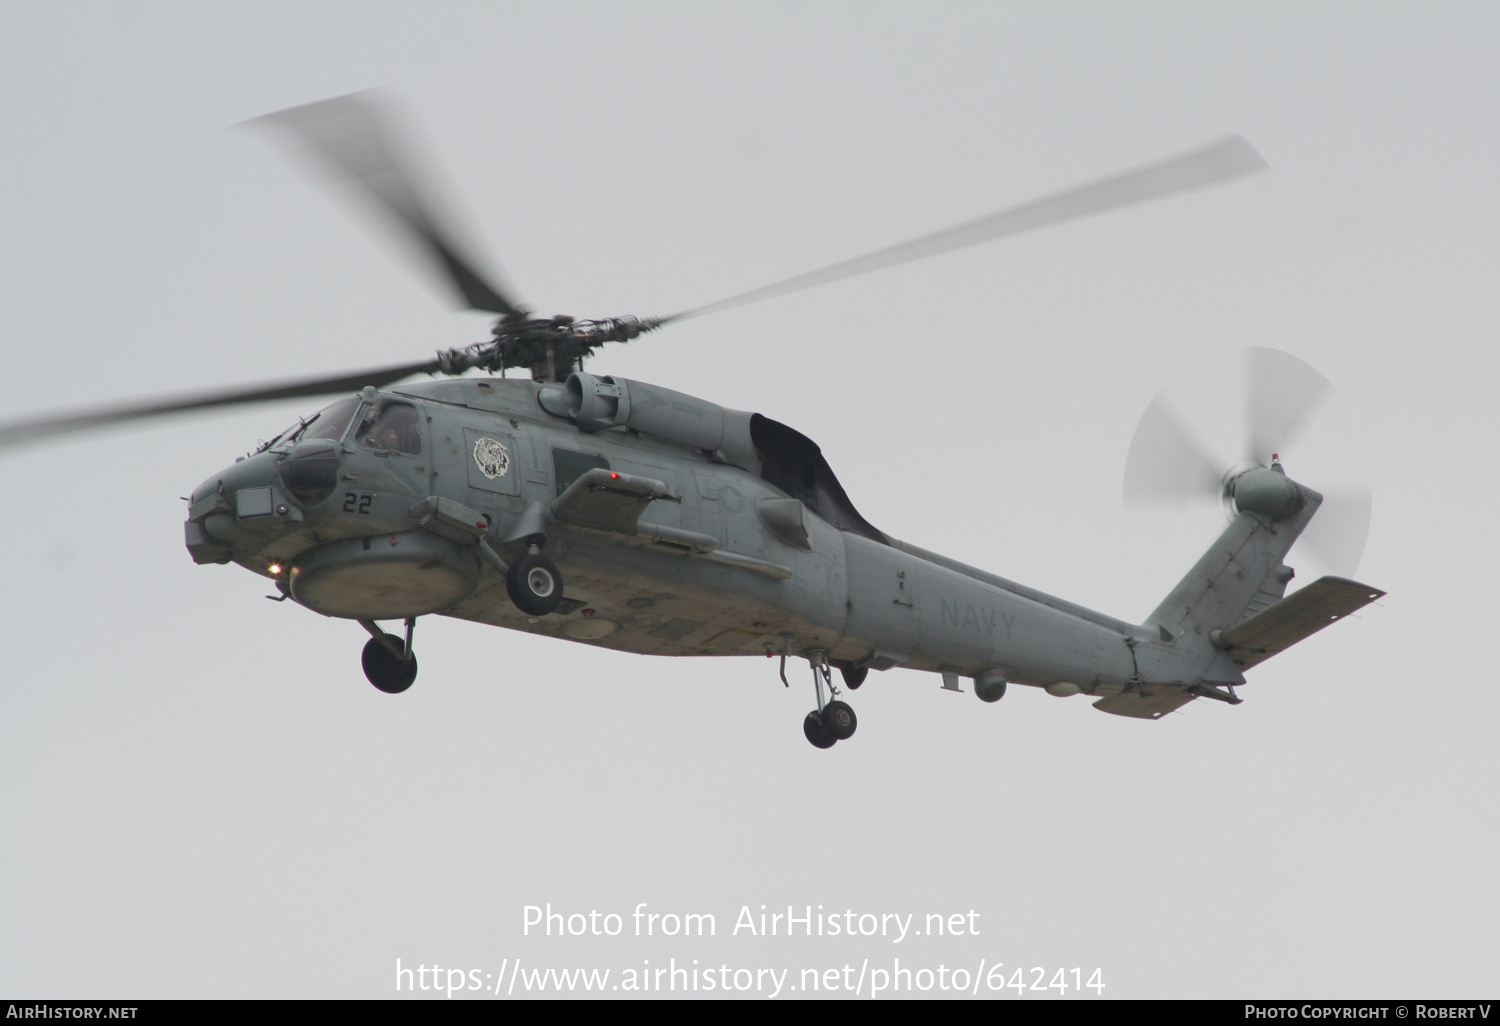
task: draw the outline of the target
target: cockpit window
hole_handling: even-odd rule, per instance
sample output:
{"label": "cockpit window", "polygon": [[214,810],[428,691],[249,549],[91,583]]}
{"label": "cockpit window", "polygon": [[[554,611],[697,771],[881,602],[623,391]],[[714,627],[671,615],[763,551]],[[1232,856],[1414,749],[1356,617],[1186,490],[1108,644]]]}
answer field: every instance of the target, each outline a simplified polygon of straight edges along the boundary
{"label": "cockpit window", "polygon": [[418,455],[422,450],[418,411],[411,403],[387,399],[378,402],[366,412],[362,421],[355,434],[356,443],[365,447]]}
{"label": "cockpit window", "polygon": [[297,440],[321,439],[338,440],[344,433],[358,408],[359,398],[349,398],[327,408],[314,416],[296,436]]}
{"label": "cockpit window", "polygon": [[330,406],[280,433],[269,442],[262,444],[264,449],[308,439],[320,439],[337,440],[342,437],[359,405],[359,397],[351,397]]}

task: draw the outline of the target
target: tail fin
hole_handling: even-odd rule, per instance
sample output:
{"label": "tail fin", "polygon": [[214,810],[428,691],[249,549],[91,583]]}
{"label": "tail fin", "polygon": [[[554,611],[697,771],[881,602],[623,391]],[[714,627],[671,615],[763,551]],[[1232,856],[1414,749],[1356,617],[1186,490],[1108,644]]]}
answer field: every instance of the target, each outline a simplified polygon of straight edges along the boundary
{"label": "tail fin", "polygon": [[1138,683],[1124,692],[1094,703],[1101,711],[1134,718],[1156,719],[1200,696],[1239,701],[1219,688],[1244,683],[1244,677],[1228,651],[1219,645],[1223,631],[1281,602],[1293,572],[1283,561],[1290,548],[1320,506],[1322,496],[1303,488],[1300,507],[1281,518],[1254,512],[1241,512],[1146,620],[1145,625],[1155,636],[1133,643]]}
{"label": "tail fin", "polygon": [[1200,696],[1236,703],[1240,700],[1222,688],[1244,683],[1242,671],[1287,648],[1385,593],[1342,578],[1323,578],[1285,599],[1285,590],[1294,573],[1283,563],[1288,551],[1322,504],[1322,495],[1298,485],[1301,503],[1293,512],[1278,517],[1261,512],[1241,512],[1144,623],[1156,636],[1133,644],[1139,681],[1136,687],[1094,703],[1096,708],[1118,715],[1156,719]]}
{"label": "tail fin", "polygon": [[1274,519],[1259,513],[1241,512],[1187,574],[1144,622],[1159,629],[1163,642],[1193,639],[1212,649],[1208,634],[1213,631],[1225,629],[1269,607],[1282,598],[1294,572],[1282,560],[1322,503],[1322,496],[1303,488],[1304,501],[1300,509],[1286,517]]}

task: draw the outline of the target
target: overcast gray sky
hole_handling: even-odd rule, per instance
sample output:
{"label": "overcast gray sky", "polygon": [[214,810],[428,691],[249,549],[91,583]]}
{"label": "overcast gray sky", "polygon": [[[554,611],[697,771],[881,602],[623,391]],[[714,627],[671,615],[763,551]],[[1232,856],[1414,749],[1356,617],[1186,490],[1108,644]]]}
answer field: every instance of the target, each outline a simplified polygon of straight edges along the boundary
{"label": "overcast gray sky", "polygon": [[[152,394],[407,360],[487,335],[484,317],[447,312],[448,299],[338,190],[315,183],[262,134],[228,126],[283,107],[377,85],[403,99],[473,238],[535,308],[591,316],[663,313],[702,303],[1237,132],[1258,146],[1273,170],[1249,180],[687,323],[607,353],[592,366],[786,420],[819,441],[863,515],[888,532],[1112,614],[1143,618],[1223,526],[1218,510],[1123,510],[1120,475],[1134,423],[1160,387],[1227,457],[1239,444],[1239,351],[1273,345],[1312,363],[1340,389],[1285,463],[1313,487],[1371,483],[1374,520],[1360,576],[1390,597],[1254,671],[1238,708],[1199,702],[1159,723],[1123,720],[1025,688],[990,707],[913,672],[877,674],[856,697],[859,736],[822,753],[799,732],[813,695],[802,670],[787,693],[767,660],[649,660],[432,617],[419,624],[420,680],[400,698],[375,693],[358,670],[364,631],[264,597],[264,582],[235,567],[195,567],[183,548],[181,494],[318,403],[271,406],[39,446],[1,457],[0,618],[0,993],[41,997],[390,996],[402,965],[639,968],[675,960],[735,968],[923,967],[1100,968],[1106,997],[1479,996],[1497,989],[1495,546],[1496,329],[1500,326],[1500,9],[1488,4],[67,4],[0,6],[0,419]],[[730,934],[741,906],[870,913],[978,913],[979,937],[788,939]],[[568,912],[649,910],[716,914],[719,935],[708,939],[524,937],[522,908],[547,903]]]}

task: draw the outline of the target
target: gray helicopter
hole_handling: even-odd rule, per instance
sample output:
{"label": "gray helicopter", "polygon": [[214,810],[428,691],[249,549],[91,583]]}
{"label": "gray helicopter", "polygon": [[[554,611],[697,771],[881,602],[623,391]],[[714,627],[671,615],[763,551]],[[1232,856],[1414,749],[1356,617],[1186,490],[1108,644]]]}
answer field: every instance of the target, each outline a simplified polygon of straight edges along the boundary
{"label": "gray helicopter", "polygon": [[[815,442],[789,426],[652,384],[583,370],[594,351],[679,321],[1093,213],[1220,182],[1265,167],[1251,146],[1236,138],[667,318],[536,318],[462,252],[405,162],[383,103],[357,93],[256,119],[290,133],[319,160],[347,176],[422,249],[471,309],[499,314],[491,339],[419,362],[291,383],[179,398],[0,426],[0,447],[171,413],[298,397],[342,397],[204,481],[189,496],[185,546],[197,564],[235,563],[274,582],[278,598],[361,624],[371,635],[361,656],[365,675],[381,692],[403,693],[418,676],[413,637],[417,618],[432,613],[645,655],[777,657],[783,684],[790,657],[808,661],[817,704],[804,718],[804,734],[819,749],[852,737],[858,723],[832,673],[852,692],[875,670],[907,668],[940,674],[943,687],[997,702],[1014,682],[1060,697],[1087,694],[1104,713],[1155,720],[1200,697],[1236,705],[1244,671],[1385,594],[1342,577],[1324,577],[1288,596],[1287,553],[1324,504],[1324,496],[1288,477],[1274,452],[1295,434],[1329,386],[1320,374],[1285,353],[1251,351],[1249,439],[1243,462],[1226,469],[1207,456],[1158,399],[1147,409],[1126,460],[1127,499],[1220,498],[1231,518],[1224,532],[1142,625],[1115,619],[889,536],[860,516]],[[1324,532],[1357,561],[1369,520],[1366,497]]]}

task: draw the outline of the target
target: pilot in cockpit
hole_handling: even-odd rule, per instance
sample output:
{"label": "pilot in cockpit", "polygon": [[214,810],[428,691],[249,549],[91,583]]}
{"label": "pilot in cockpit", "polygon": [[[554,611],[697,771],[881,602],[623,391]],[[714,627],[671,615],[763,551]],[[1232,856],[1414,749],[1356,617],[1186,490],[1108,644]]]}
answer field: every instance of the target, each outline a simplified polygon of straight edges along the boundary
{"label": "pilot in cockpit", "polygon": [[356,436],[356,443],[362,446],[411,454],[421,454],[421,442],[418,424],[418,410],[407,402],[387,401],[368,412]]}

